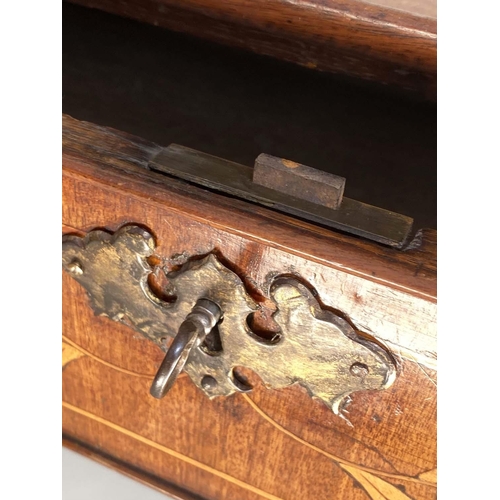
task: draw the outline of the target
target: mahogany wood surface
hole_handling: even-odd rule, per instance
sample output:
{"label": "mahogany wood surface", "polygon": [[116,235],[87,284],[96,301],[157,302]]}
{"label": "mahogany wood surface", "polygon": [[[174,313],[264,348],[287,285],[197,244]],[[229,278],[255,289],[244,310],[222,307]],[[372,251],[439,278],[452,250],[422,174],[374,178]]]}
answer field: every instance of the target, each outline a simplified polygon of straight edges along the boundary
{"label": "mahogany wood surface", "polygon": [[71,0],[76,3],[199,37],[281,59],[323,71],[351,75],[365,80],[398,86],[431,99],[435,99],[436,83],[436,58],[437,42],[436,19],[432,17],[433,8],[422,11],[416,2],[375,2],[367,3],[355,0],[315,0],[311,1],[265,0],[192,0],[180,2],[164,0]]}
{"label": "mahogany wood surface", "polygon": [[98,227],[113,231],[127,223],[143,224],[156,236],[158,265],[167,271],[192,257],[215,251],[243,280],[248,292],[271,314],[267,280],[273,271],[298,273],[315,288],[322,303],[344,312],[358,329],[385,343],[398,360],[398,376],[392,388],[379,392],[355,393],[344,420],[296,385],[282,390],[266,390],[256,376],[247,370],[242,370],[254,388],[251,393],[210,400],[183,375],[166,398],[157,401],[149,395],[149,386],[164,353],[155,345],[124,325],[93,314],[85,292],[69,275],[63,272],[63,430],[66,436],[113,460],[144,472],[144,480],[152,476],[186,490],[192,495],[210,499],[363,499],[427,499],[436,498],[436,275],[435,232],[423,232],[407,251],[398,251],[330,231],[241,201],[217,195],[147,170],[147,163],[160,147],[124,133],[63,117],[63,232],[81,234]]}

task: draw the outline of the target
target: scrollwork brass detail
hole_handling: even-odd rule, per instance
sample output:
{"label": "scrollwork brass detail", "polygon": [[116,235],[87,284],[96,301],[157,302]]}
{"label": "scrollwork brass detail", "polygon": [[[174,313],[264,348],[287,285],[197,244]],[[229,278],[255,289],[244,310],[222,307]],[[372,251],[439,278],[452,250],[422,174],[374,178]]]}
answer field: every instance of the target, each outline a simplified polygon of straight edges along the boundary
{"label": "scrollwork brass detail", "polygon": [[199,299],[207,299],[217,304],[222,312],[222,318],[217,326],[223,348],[215,354],[197,344],[191,351],[184,368],[195,384],[210,398],[250,390],[233,377],[233,368],[242,366],[252,370],[261,377],[267,388],[279,389],[296,383],[306,388],[311,396],[324,402],[338,415],[348,395],[357,391],[386,389],[394,382],[396,371],[391,355],[378,345],[359,336],[346,320],[328,310],[323,309],[308,288],[294,278],[277,278],[271,287],[270,296],[277,306],[274,319],[281,329],[279,342],[275,343],[258,341],[247,323],[248,316],[260,308],[247,292],[241,279],[211,254],[201,259],[188,262],[180,270],[167,274],[173,299],[170,303],[157,297],[148,285],[148,276],[154,271],[147,259],[155,253],[154,239],[149,232],[137,226],[125,226],[113,234],[98,230],[88,233],[86,237],[63,236],[63,268],[86,289],[95,314],[126,323],[165,350],[165,346],[161,339],[176,336],[179,328]]}

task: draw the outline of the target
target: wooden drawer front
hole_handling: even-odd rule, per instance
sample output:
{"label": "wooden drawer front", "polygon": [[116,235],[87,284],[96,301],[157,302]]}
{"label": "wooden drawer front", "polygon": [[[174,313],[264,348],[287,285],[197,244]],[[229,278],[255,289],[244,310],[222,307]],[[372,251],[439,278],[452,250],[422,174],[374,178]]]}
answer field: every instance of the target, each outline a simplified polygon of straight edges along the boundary
{"label": "wooden drawer front", "polygon": [[343,312],[359,329],[372,335],[390,349],[398,361],[398,376],[389,390],[355,393],[343,419],[297,385],[278,390],[267,390],[255,374],[245,371],[253,391],[210,400],[183,374],[165,398],[158,401],[149,395],[149,386],[165,354],[160,348],[125,325],[94,315],[84,289],[64,271],[63,281],[63,432],[69,441],[153,485],[184,498],[235,499],[267,498],[272,499],[427,499],[436,498],[436,367],[435,363],[436,281],[433,234],[425,233],[420,248],[402,252],[327,231],[253,205],[219,196],[148,171],[145,167],[158,146],[115,131],[65,118],[63,161],[63,233],[82,235],[98,227],[112,232],[129,222],[144,225],[154,234],[164,269],[172,268],[193,257],[215,252],[232,264],[251,295],[266,307],[266,281],[270,271],[297,272],[316,289],[322,302]]}

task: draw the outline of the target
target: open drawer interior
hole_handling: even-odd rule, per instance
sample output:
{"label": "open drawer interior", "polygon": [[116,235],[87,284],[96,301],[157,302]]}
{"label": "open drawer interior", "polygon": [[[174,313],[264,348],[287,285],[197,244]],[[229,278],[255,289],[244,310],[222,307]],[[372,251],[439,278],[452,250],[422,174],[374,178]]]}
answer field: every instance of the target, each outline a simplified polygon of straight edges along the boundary
{"label": "open drawer interior", "polygon": [[353,199],[412,217],[416,228],[436,228],[436,104],[412,98],[395,89],[319,72],[213,43],[65,2],[63,9],[63,112],[76,118],[122,130],[166,146],[175,143],[252,167],[259,153],[267,153],[339,175],[347,179],[345,195]]}

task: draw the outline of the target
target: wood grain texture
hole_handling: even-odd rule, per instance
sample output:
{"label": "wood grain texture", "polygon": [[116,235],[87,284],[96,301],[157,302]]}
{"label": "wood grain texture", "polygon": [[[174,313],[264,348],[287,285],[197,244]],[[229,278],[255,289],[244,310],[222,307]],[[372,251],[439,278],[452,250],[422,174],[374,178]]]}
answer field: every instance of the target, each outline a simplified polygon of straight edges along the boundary
{"label": "wood grain texture", "polygon": [[377,5],[351,0],[305,1],[269,0],[191,0],[180,3],[168,0],[72,0],[76,3],[211,40],[249,50],[323,71],[350,75],[367,80],[398,86],[435,100],[436,80],[436,20],[418,15],[418,9],[407,7],[402,10],[396,10],[386,5]]}
{"label": "wood grain texture", "polygon": [[347,178],[346,197],[415,218],[418,227],[436,227],[436,105],[407,99],[387,88],[376,90],[370,86],[324,73],[308,70],[265,57],[236,50],[97,10],[66,3],[63,7],[64,42],[63,65],[63,111],[79,119],[123,130],[162,145],[179,144],[251,167],[261,152],[289,159]]}
{"label": "wood grain texture", "polygon": [[63,432],[110,457],[209,499],[297,498],[380,499],[435,499],[436,440],[436,364],[436,279],[434,234],[424,232],[411,250],[400,252],[327,231],[246,203],[216,195],[146,170],[146,164],[158,146],[119,132],[63,118],[63,231],[81,234],[98,226],[113,231],[125,223],[141,223],[154,233],[157,241],[157,265],[168,270],[194,256],[216,251],[243,280],[248,291],[265,308],[271,308],[267,287],[274,272],[299,274],[314,287],[323,303],[344,312],[359,329],[385,342],[400,362],[396,383],[384,392],[354,394],[347,421],[335,416],[326,406],[313,400],[297,385],[283,390],[267,390],[252,372],[243,372],[254,387],[253,392],[210,401],[183,375],[166,398],[158,401],[149,396],[149,386],[164,354],[159,348],[124,325],[93,315],[84,290],[64,272],[63,277],[63,339],[66,355],[63,377]]}
{"label": "wood grain texture", "polygon": [[437,18],[437,0],[359,0],[361,1],[379,6],[406,12],[416,16],[420,16],[435,19]]}
{"label": "wood grain texture", "polygon": [[146,474],[143,470],[132,467],[129,463],[119,461],[114,457],[105,454],[100,451],[93,448],[68,436],[63,435],[62,444],[65,447],[119,472],[156,490],[166,494],[174,500],[202,500],[202,498],[187,491],[150,474]]}

